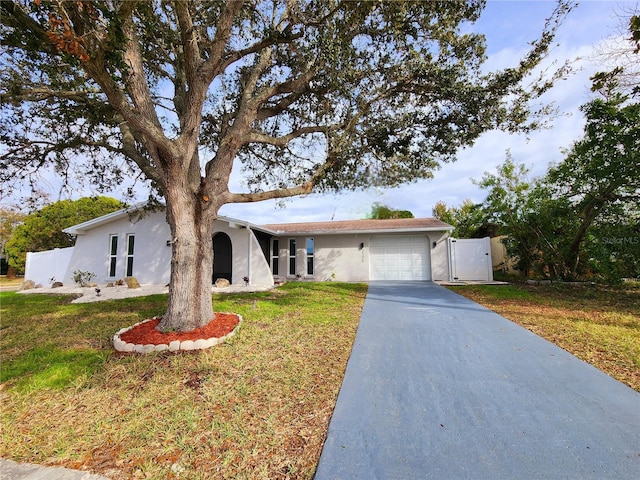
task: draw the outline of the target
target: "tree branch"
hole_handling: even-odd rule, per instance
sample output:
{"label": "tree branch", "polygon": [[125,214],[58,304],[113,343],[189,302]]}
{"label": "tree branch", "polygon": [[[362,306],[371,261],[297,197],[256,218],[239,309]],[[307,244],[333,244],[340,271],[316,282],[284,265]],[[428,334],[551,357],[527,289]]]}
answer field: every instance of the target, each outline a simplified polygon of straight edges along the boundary
{"label": "tree branch", "polygon": [[218,74],[225,69],[228,64],[224,61],[224,54],[231,32],[234,20],[240,11],[243,5],[243,0],[229,0],[225,2],[225,7],[217,23],[215,36],[209,49],[209,59],[200,68],[200,74],[204,79],[208,86]]}
{"label": "tree branch", "polygon": [[340,127],[336,125],[331,127],[323,126],[310,126],[298,128],[283,136],[276,137],[255,131],[249,132],[246,143],[256,143],[269,144],[278,147],[284,148],[290,141],[308,134],[321,133],[331,130],[335,130]]}
{"label": "tree branch", "polygon": [[198,42],[197,33],[193,23],[189,9],[189,2],[182,0],[175,1],[175,9],[180,31],[184,56],[184,66],[187,84],[190,90],[193,89],[197,82],[197,73],[200,62],[200,50]]}
{"label": "tree branch", "polygon": [[264,192],[248,193],[235,193],[227,192],[224,199],[228,203],[248,203],[261,201],[280,198],[285,198],[295,196],[308,194],[312,192],[313,182],[307,182],[302,185],[290,188],[276,189]]}
{"label": "tree branch", "polygon": [[5,102],[28,101],[36,102],[46,100],[53,98],[59,98],[78,101],[88,99],[89,95],[103,93],[98,90],[88,91],[83,92],[70,90],[61,90],[57,91],[42,87],[31,87],[26,89],[22,88],[16,93],[10,92],[4,93],[0,95],[0,102],[3,103]]}

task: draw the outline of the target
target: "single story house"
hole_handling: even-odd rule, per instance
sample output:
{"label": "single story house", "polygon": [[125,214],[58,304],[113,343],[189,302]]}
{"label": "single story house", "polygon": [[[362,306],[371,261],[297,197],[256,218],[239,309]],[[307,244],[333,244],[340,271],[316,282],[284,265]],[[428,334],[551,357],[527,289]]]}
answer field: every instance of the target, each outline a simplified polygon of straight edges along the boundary
{"label": "single story house", "polygon": [[[246,276],[253,285],[271,285],[289,280],[316,281],[428,280],[450,280],[452,272],[448,238],[454,227],[433,218],[378,220],[362,220],[256,225],[238,219],[219,217],[216,222],[213,236],[214,264],[213,282],[219,278],[226,278],[233,284],[242,284]],[[138,206],[105,215],[65,229],[66,233],[76,236],[75,246],[68,249],[28,254],[25,278],[44,285],[54,279],[72,285],[74,271],[95,273],[95,282],[105,283],[133,275],[142,284],[168,284],[170,277],[171,239],[164,211],[142,212]]]}

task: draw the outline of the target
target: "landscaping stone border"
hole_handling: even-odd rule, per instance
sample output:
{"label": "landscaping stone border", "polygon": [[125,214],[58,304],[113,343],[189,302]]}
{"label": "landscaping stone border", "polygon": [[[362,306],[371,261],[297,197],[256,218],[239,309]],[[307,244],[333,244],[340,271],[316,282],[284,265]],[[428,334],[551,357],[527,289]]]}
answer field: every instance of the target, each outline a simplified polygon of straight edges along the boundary
{"label": "landscaping stone border", "polygon": [[222,343],[234,335],[242,323],[243,319],[241,315],[232,313],[238,317],[238,323],[232,331],[221,337],[212,337],[207,339],[189,340],[181,341],[177,340],[173,341],[168,344],[136,344],[125,342],[119,337],[126,332],[141,324],[158,319],[158,317],[154,317],[137,323],[129,327],[124,328],[115,333],[113,340],[113,346],[116,351],[128,353],[146,353],[166,351],[174,352],[179,350],[186,351],[201,350],[209,348]]}

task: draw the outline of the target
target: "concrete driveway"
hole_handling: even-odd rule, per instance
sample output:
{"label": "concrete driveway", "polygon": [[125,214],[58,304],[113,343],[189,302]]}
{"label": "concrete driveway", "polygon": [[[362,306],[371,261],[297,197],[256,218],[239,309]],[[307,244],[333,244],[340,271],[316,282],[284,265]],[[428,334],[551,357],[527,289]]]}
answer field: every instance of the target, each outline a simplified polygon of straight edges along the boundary
{"label": "concrete driveway", "polygon": [[375,283],[370,285],[357,335],[317,470],[315,480],[342,479],[492,479],[613,479],[640,479],[640,394],[536,335],[469,300],[429,282]]}

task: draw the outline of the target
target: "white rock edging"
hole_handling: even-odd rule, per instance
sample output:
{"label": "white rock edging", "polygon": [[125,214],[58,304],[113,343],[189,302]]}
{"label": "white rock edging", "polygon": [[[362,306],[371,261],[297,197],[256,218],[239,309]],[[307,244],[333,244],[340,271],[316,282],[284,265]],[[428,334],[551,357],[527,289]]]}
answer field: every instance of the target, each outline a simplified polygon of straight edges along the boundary
{"label": "white rock edging", "polygon": [[180,341],[178,340],[172,341],[168,344],[160,344],[156,345],[150,344],[147,345],[128,343],[122,340],[120,336],[126,332],[143,323],[158,319],[158,317],[151,318],[137,323],[132,326],[121,329],[113,336],[113,346],[116,351],[130,353],[144,353],[159,352],[167,350],[172,352],[180,350],[186,351],[206,349],[222,343],[233,336],[240,326],[243,320],[241,315],[231,313],[231,315],[236,315],[238,319],[238,323],[231,332],[221,337],[213,337],[206,339],[190,340]]}

